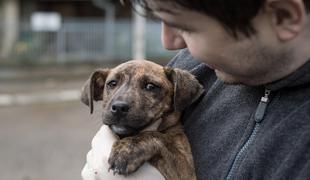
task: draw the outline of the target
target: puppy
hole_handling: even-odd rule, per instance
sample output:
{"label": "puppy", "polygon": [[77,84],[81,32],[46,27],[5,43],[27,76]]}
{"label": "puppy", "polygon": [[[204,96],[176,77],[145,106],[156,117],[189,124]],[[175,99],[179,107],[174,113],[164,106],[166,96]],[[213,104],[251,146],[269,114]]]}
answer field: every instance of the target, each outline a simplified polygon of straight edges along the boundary
{"label": "puppy", "polygon": [[180,120],[181,114],[184,109],[195,102],[203,93],[203,88],[195,78],[195,77],[188,72],[183,70],[164,67],[149,61],[143,60],[133,60],[122,64],[112,69],[99,69],[92,73],[89,79],[83,87],[81,98],[82,102],[90,106],[90,112],[93,113],[93,100],[98,101],[102,101],[102,121],[121,139],[114,143],[110,155],[108,162],[111,170],[115,173],[123,175],[127,175],[136,171],[143,163],[147,161],[158,169],[163,176],[168,180],[191,180],[196,179],[192,156],[190,146],[182,128]]}

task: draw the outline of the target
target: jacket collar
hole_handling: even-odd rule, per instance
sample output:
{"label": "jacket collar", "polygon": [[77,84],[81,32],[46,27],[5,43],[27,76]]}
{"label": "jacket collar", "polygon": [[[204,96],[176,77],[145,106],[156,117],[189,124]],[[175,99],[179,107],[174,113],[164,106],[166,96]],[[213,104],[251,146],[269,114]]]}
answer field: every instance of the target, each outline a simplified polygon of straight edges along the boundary
{"label": "jacket collar", "polygon": [[279,80],[265,85],[266,89],[272,90],[273,91],[278,90],[285,87],[291,87],[303,85],[308,84],[310,83],[310,60],[308,60],[304,65],[291,74],[282,79]]}

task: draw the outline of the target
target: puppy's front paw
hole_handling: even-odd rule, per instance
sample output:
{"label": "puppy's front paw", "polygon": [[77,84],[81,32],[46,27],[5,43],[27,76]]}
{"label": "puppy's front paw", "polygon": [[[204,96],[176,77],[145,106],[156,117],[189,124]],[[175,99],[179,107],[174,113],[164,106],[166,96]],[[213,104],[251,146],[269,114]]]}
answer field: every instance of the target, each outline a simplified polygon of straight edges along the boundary
{"label": "puppy's front paw", "polygon": [[112,149],[108,162],[110,166],[109,170],[112,170],[114,174],[127,175],[134,172],[146,161],[147,161],[147,157],[145,151],[142,147],[139,147],[139,144],[135,141],[133,137],[129,137],[115,142],[113,145]]}

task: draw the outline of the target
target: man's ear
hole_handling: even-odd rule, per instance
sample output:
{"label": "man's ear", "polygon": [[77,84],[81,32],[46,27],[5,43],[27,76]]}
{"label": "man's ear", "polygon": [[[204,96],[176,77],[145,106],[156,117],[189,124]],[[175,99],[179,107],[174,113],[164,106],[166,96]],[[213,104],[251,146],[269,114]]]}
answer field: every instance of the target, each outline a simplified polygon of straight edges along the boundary
{"label": "man's ear", "polygon": [[203,86],[202,86],[194,76],[187,71],[179,69],[174,68],[174,69],[166,67],[165,68],[165,72],[168,78],[172,83],[174,87],[174,99],[173,97],[174,105],[174,109],[178,111],[182,111],[187,107],[194,103],[204,92]]}
{"label": "man's ear", "polygon": [[306,13],[306,9],[303,0],[266,0],[265,5],[266,10],[271,14],[271,17],[272,23],[275,29],[279,39],[282,41],[287,41],[292,39],[296,37],[302,30],[305,25]]}
{"label": "man's ear", "polygon": [[93,100],[98,101],[103,100],[103,91],[106,79],[107,75],[108,77],[109,69],[98,69],[92,73],[90,77],[86,82],[82,89],[81,98],[81,100],[82,102],[90,107],[90,113],[94,112],[93,111]]}

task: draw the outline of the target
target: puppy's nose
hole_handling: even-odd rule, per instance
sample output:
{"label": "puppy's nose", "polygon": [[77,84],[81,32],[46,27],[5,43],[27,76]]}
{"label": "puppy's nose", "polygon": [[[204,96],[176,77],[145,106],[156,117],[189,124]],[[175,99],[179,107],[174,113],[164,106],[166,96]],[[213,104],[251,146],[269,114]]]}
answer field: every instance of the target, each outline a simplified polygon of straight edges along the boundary
{"label": "puppy's nose", "polygon": [[129,104],[127,102],[121,101],[116,101],[112,104],[111,111],[111,112],[115,114],[120,113],[122,113],[123,114],[128,112],[129,110]]}

